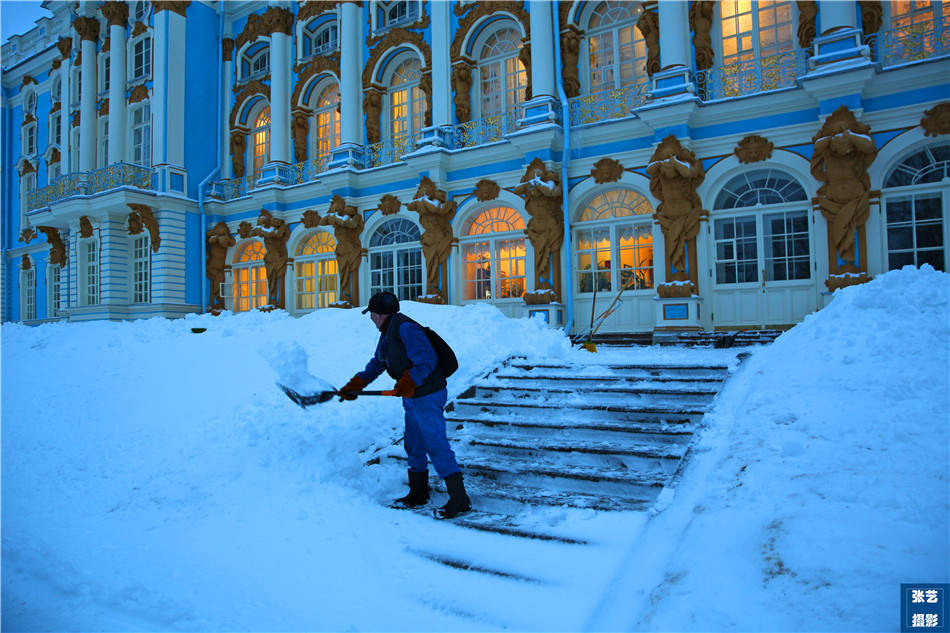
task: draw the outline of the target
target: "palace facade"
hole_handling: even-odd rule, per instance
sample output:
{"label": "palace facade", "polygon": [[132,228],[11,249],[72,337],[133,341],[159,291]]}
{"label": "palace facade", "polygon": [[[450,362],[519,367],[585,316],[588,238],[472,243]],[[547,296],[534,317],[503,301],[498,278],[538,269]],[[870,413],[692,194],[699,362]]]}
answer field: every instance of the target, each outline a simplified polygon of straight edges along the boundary
{"label": "palace facade", "polygon": [[832,291],[907,264],[946,270],[950,195],[950,3],[916,1],[468,1],[148,2],[44,2],[53,15],[2,46],[2,320],[28,323],[180,316],[192,312],[278,307],[293,313],[361,305],[378,289],[392,290],[402,298],[453,304],[489,302],[513,317],[532,315],[577,332],[619,296],[600,332],[788,327],[829,302]]}

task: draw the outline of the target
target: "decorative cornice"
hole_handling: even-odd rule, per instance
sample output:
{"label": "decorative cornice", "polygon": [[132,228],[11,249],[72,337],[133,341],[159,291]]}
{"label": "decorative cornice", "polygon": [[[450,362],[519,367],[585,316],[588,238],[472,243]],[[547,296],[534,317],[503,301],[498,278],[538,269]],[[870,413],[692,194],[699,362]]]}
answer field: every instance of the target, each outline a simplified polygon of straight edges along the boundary
{"label": "decorative cornice", "polygon": [[338,56],[334,55],[326,57],[319,56],[312,59],[305,64],[299,64],[295,66],[294,71],[297,75],[297,81],[291,99],[291,105],[298,104],[303,91],[311,78],[322,73],[328,72],[333,74],[338,81],[340,77],[340,61]]}
{"label": "decorative cornice", "polygon": [[950,134],[950,102],[943,102],[926,111],[924,117],[920,120],[920,125],[924,130],[926,136],[936,136]]}
{"label": "decorative cornice", "polygon": [[100,28],[99,22],[95,18],[82,16],[75,19],[73,26],[80,37],[81,41],[88,41],[97,42]]}
{"label": "decorative cornice", "polygon": [[78,127],[80,123],[81,117],[80,111],[76,110],[72,116],[71,123],[71,127]]}
{"label": "decorative cornice", "polygon": [[128,103],[136,103],[142,101],[149,98],[148,90],[144,84],[139,84],[132,88],[128,98]]}
{"label": "decorative cornice", "polygon": [[61,154],[58,148],[53,148],[50,152],[50,154],[46,162],[48,166],[57,163],[61,161]]}
{"label": "decorative cornice", "polygon": [[32,173],[36,173],[36,169],[34,165],[28,160],[24,160],[19,169],[19,174],[21,178],[26,175]]}
{"label": "decorative cornice", "polygon": [[128,20],[129,12],[128,4],[122,1],[103,2],[100,6],[100,10],[110,26],[125,26]]}
{"label": "decorative cornice", "polygon": [[30,75],[24,75],[22,80],[21,89],[31,83],[35,85],[39,85],[36,79]]}
{"label": "decorative cornice", "polygon": [[222,43],[222,61],[227,62],[233,60],[233,51],[235,43],[234,39],[230,38],[223,38]]}
{"label": "decorative cornice", "polygon": [[22,242],[27,244],[36,238],[37,234],[35,229],[31,227],[24,229],[19,233],[18,241]]}
{"label": "decorative cornice", "polygon": [[741,163],[746,164],[764,161],[771,157],[774,148],[774,144],[763,137],[758,135],[751,135],[742,139],[733,150],[735,154]]}
{"label": "decorative cornice", "polygon": [[98,116],[105,116],[109,114],[109,99],[105,98],[99,105],[98,110]]}
{"label": "decorative cornice", "polygon": [[185,18],[187,7],[191,4],[191,0],[152,0],[153,9],[156,14],[162,11],[169,10]]}
{"label": "decorative cornice", "polygon": [[876,34],[881,29],[883,18],[883,6],[881,0],[859,0],[859,5],[861,9],[862,32],[867,36]]}
{"label": "decorative cornice", "polygon": [[590,172],[594,180],[597,184],[601,184],[613,182],[617,182],[623,176],[624,168],[620,162],[614,159],[605,157],[596,162]]}
{"label": "decorative cornice", "polygon": [[270,92],[269,88],[259,81],[255,80],[247,83],[242,87],[240,92],[236,95],[234,105],[230,118],[230,127],[235,127],[238,115],[246,100],[254,95],[261,95],[268,99]]}
{"label": "decorative cornice", "polygon": [[131,37],[136,37],[146,32],[148,28],[144,22],[139,21],[135,24],[131,33]]}

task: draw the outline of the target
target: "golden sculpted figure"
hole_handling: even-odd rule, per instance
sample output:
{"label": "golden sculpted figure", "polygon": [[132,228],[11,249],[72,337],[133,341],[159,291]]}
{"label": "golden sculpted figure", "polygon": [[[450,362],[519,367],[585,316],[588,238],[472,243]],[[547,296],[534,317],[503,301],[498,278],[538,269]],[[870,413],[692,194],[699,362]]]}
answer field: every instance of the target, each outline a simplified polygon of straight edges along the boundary
{"label": "golden sculpted figure", "polygon": [[514,192],[525,199],[525,210],[531,216],[525,231],[534,248],[535,289],[556,291],[560,286],[560,266],[559,255],[564,237],[563,215],[561,205],[562,191],[558,174],[547,168],[541,159],[535,158],[529,165]]}
{"label": "golden sculpted figure", "polygon": [[285,308],[285,273],[289,257],[286,244],[290,236],[290,229],[284,220],[275,217],[269,212],[262,209],[257,221],[257,226],[253,229],[251,234],[262,238],[265,246],[265,254],[264,258],[266,275],[268,283],[268,304],[280,308]]}
{"label": "golden sculpted figure", "polygon": [[221,285],[225,280],[225,270],[228,248],[235,245],[235,241],[226,223],[222,221],[216,224],[207,234],[207,240],[208,246],[207,250],[206,275],[210,281],[211,301],[211,308],[218,310],[226,308],[221,293]]}
{"label": "golden sculpted figure", "polygon": [[427,271],[426,294],[432,296],[440,296],[443,303],[447,299],[445,291],[440,284],[441,280],[447,278],[447,263],[453,240],[451,221],[456,213],[457,203],[453,200],[448,200],[445,192],[437,189],[433,181],[423,176],[412,201],[406,205],[408,209],[419,214],[419,220],[424,230],[420,242],[426,262]]}
{"label": "golden sculpted figure", "polygon": [[650,177],[650,193],[661,201],[653,217],[660,224],[666,243],[667,266],[676,271],[670,280],[686,280],[688,273],[686,266],[687,243],[698,235],[701,219],[709,214],[704,208],[696,190],[706,177],[702,165],[693,152],[684,148],[673,135],[669,135],[660,144],[655,151],[647,168],[647,173]]}
{"label": "golden sculpted figure", "polygon": [[854,114],[843,104],[828,119],[813,139],[814,151],[811,161],[811,175],[823,185],[818,189],[818,204],[828,224],[830,244],[838,257],[846,263],[839,266],[832,261],[832,271],[857,272],[857,255],[855,247],[855,236],[858,229],[864,226],[869,215],[870,180],[867,171],[877,155],[875,143],[869,134],[871,127],[857,121]]}
{"label": "golden sculpted figure", "polygon": [[337,243],[335,251],[339,269],[341,294],[341,302],[347,302],[352,306],[358,305],[359,290],[358,285],[358,272],[363,252],[360,236],[364,226],[364,219],[355,206],[347,205],[342,197],[335,194],[332,198],[328,213],[320,220],[320,225],[328,225],[334,227],[334,232]]}

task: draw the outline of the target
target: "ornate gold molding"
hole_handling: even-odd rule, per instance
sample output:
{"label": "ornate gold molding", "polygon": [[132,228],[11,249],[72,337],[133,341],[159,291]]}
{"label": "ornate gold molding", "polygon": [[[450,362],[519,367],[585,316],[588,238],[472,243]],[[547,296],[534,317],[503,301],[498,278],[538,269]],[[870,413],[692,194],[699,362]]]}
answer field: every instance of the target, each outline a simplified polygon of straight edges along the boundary
{"label": "ornate gold molding", "polygon": [[109,114],[109,99],[105,97],[100,103],[98,107],[98,116],[105,116]]}
{"label": "ornate gold molding", "polygon": [[71,123],[71,127],[77,127],[80,125],[81,115],[80,111],[76,110],[72,116]]}
{"label": "ornate gold molding", "polygon": [[144,225],[148,230],[150,239],[151,249],[154,254],[159,251],[161,240],[159,229],[159,224],[151,208],[145,205],[130,203],[126,203],[132,212],[129,219],[130,229],[130,234],[132,234],[131,228],[133,215],[137,216],[136,222]]}
{"label": "ornate gold molding", "polygon": [[146,32],[148,29],[147,25],[143,21],[138,21],[134,26],[131,33],[131,37],[136,37]]}
{"label": "ornate gold molding", "polygon": [[392,215],[398,213],[402,206],[401,202],[392,194],[385,194],[380,200],[378,207],[383,215]]}
{"label": "ornate gold molding", "polygon": [[91,220],[88,216],[81,216],[79,220],[80,232],[80,238],[91,238],[93,235],[93,228]]}
{"label": "ornate gold molding", "polygon": [[797,4],[799,12],[799,18],[797,32],[798,41],[801,48],[810,49],[817,32],[816,22],[817,8],[815,0],[797,0]]}
{"label": "ornate gold molding", "polygon": [[297,15],[297,21],[303,23],[309,22],[314,17],[316,17],[326,12],[334,10],[336,6],[341,3],[334,0],[308,0],[299,7]]}
{"label": "ornate gold molding", "polygon": [[36,173],[36,169],[32,162],[28,160],[24,160],[19,169],[19,174],[21,178],[28,174]]}
{"label": "ornate gold molding", "polygon": [[523,9],[523,3],[519,1],[504,1],[480,2],[471,7],[459,23],[456,35],[450,48],[450,56],[454,63],[462,54],[461,47],[472,27],[483,18],[494,13],[508,13],[521,23],[526,37],[530,37],[530,21],[528,12]]}
{"label": "ornate gold molding", "polygon": [[48,166],[55,164],[61,161],[61,154],[58,148],[53,148],[50,153],[50,155],[46,162]]}
{"label": "ornate gold molding", "polygon": [[694,33],[693,38],[696,66],[701,71],[712,67],[714,62],[714,53],[711,36],[711,30],[713,23],[715,2],[711,0],[694,0],[691,4],[689,10],[689,22]]}
{"label": "ornate gold molding", "polygon": [[37,234],[35,229],[31,227],[21,230],[17,240],[27,244],[36,238]]}
{"label": "ornate gold molding", "polygon": [[950,134],[950,102],[943,102],[926,111],[924,117],[920,120],[920,125],[924,130],[926,136],[936,136]]}
{"label": "ornate gold molding", "polygon": [[269,98],[270,92],[269,88],[260,81],[256,80],[248,82],[241,87],[240,92],[236,95],[234,105],[230,117],[230,127],[235,128],[237,124],[237,118],[247,99],[255,95],[262,95],[265,99]]}
{"label": "ornate gold molding", "polygon": [[334,193],[328,212],[320,221],[321,225],[332,226],[337,244],[335,253],[338,264],[340,281],[340,302],[354,306],[359,305],[359,268],[364,252],[360,238],[364,225],[363,217],[354,206],[346,204],[345,199]]}
{"label": "ornate gold molding", "polygon": [[98,42],[99,29],[100,27],[99,22],[95,18],[82,16],[75,19],[73,26],[80,37],[81,41],[87,41]]}
{"label": "ornate gold molding", "polygon": [[31,83],[35,85],[39,85],[37,81],[33,76],[29,75],[24,75],[21,85],[21,89]]}
{"label": "ornate gold molding", "polygon": [[302,215],[301,222],[305,228],[317,228],[320,224],[321,217],[316,210],[306,210]]}
{"label": "ornate gold molding", "polygon": [[246,221],[242,221],[238,227],[238,235],[243,239],[249,239],[252,235],[253,227],[250,223]]}
{"label": "ornate gold molding", "polygon": [[267,34],[282,33],[289,36],[293,34],[294,15],[290,10],[275,6],[271,6],[264,12],[263,17],[267,30]]}
{"label": "ornate gold molding", "polygon": [[763,137],[758,135],[751,135],[741,139],[733,151],[741,163],[747,164],[764,161],[771,157],[775,145],[770,141]]}
{"label": "ornate gold molding", "polygon": [[338,81],[340,77],[340,62],[339,57],[335,55],[329,56],[320,56],[316,57],[304,64],[296,64],[294,71],[297,75],[297,79],[290,103],[301,105],[300,100],[303,91],[310,79],[322,73],[332,73]]}
{"label": "ornate gold molding", "polygon": [[859,0],[862,18],[862,30],[865,35],[872,35],[878,32],[882,26],[883,18],[883,3],[879,0]]}
{"label": "ornate gold molding", "polygon": [[596,183],[601,184],[619,181],[623,174],[624,169],[621,163],[614,159],[605,157],[594,163],[590,173]]}
{"label": "ornate gold molding", "polygon": [[425,42],[422,33],[408,31],[404,28],[395,28],[388,31],[372,50],[362,73],[362,79],[364,90],[368,88],[373,82],[373,73],[378,62],[384,54],[393,48],[408,44],[416,47],[423,54],[423,69],[431,69],[431,50]]}
{"label": "ornate gold molding", "polygon": [[32,262],[28,254],[23,254],[21,258],[21,263],[20,268],[23,270],[30,270],[32,267]]}
{"label": "ornate gold molding", "polygon": [[68,257],[66,248],[58,229],[54,227],[44,226],[38,226],[38,230],[44,233],[50,246],[49,257],[49,264],[64,266],[68,263]]}
{"label": "ornate gold molding", "polygon": [[645,10],[639,18],[636,26],[643,36],[645,40],[647,48],[647,57],[646,68],[649,76],[651,76],[660,70],[659,20],[657,13],[653,11]]}
{"label": "ornate gold molding", "polygon": [[306,160],[307,141],[309,128],[309,122],[312,112],[298,107],[293,109],[292,113],[291,128],[295,162],[301,162]]}
{"label": "ornate gold molding", "polygon": [[183,17],[186,17],[186,10],[191,1],[192,0],[151,0],[156,14],[162,11],[169,10]]}
{"label": "ornate gold molding", "polygon": [[248,19],[242,31],[235,39],[235,46],[238,51],[246,44],[254,41],[260,37],[266,37],[270,35],[269,25],[265,21],[262,15],[253,13],[248,16]]}
{"label": "ornate gold molding", "polygon": [[236,178],[240,178],[244,176],[245,172],[245,166],[246,132],[242,130],[232,130],[230,137],[230,142],[229,146],[232,160],[232,175]]}
{"label": "ornate gold molding", "polygon": [[149,98],[148,90],[144,84],[137,84],[131,91],[128,98],[128,103],[131,104],[140,102]]}
{"label": "ornate gold molding", "polygon": [[69,57],[71,53],[72,43],[72,37],[60,37],[57,42],[57,49],[60,54],[61,59],[65,60]]}
{"label": "ornate gold molding", "polygon": [[235,43],[234,39],[230,38],[222,38],[222,61],[224,62],[233,61],[233,52]]}
{"label": "ornate gold molding", "polygon": [[501,189],[497,182],[489,179],[483,179],[476,183],[475,193],[476,200],[483,202],[497,199]]}
{"label": "ornate gold molding", "polygon": [[419,215],[419,221],[424,230],[420,242],[426,262],[427,273],[426,286],[426,295],[440,298],[428,302],[445,303],[447,299],[446,284],[442,284],[443,279],[447,281],[447,261],[450,254],[453,241],[451,222],[457,209],[457,203],[453,200],[449,200],[445,191],[437,189],[432,180],[423,176],[412,201],[405,206]]}
{"label": "ornate gold molding", "polygon": [[562,210],[562,193],[559,173],[548,168],[539,158],[535,158],[527,167],[514,193],[525,198],[525,210],[531,217],[526,226],[525,233],[533,245],[534,255],[535,293],[528,299],[536,302],[543,299],[544,290],[551,291],[555,300],[559,296],[561,285],[561,270],[559,253],[564,240],[564,220]]}
{"label": "ornate gold molding", "polygon": [[129,12],[129,8],[125,1],[108,1],[100,4],[100,10],[110,26],[125,26],[128,20]]}

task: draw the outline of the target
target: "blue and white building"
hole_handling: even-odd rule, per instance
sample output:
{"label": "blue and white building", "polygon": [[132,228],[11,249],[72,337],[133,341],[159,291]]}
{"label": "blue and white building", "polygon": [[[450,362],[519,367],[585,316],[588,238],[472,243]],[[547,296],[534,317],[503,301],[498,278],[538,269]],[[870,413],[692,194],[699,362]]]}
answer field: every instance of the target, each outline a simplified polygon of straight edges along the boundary
{"label": "blue and white building", "polygon": [[[596,299],[599,312],[624,288],[621,306],[604,322],[601,332],[642,332],[665,328],[786,328],[827,303],[835,280],[865,278],[908,263],[946,269],[950,192],[950,3],[850,1],[456,1],[150,2],[45,2],[52,14],[2,49],[2,320],[29,323],[175,316],[209,310],[218,298],[235,311],[267,305],[268,289],[283,286],[283,308],[298,315],[348,299],[362,305],[376,289],[459,304],[488,301],[515,317],[540,312],[552,325],[583,329]],[[817,201],[820,187],[812,161],[823,125],[842,108],[865,130],[875,149],[866,173],[871,210],[851,228],[854,256],[845,267]],[[686,270],[670,265],[649,168],[660,145],[670,136],[702,166],[696,193],[707,213],[686,245]],[[525,197],[515,191],[536,160],[560,189],[564,239],[551,278],[538,277]],[[453,208],[449,259],[431,275],[420,214],[409,208],[426,178]],[[321,223],[335,197],[357,210],[362,253],[357,274],[342,279],[334,227]],[[281,279],[268,279],[268,241],[255,227],[264,210],[288,228]],[[660,297],[657,289],[678,276],[693,283],[687,297]],[[553,286],[553,303],[528,304],[542,287]]]}

